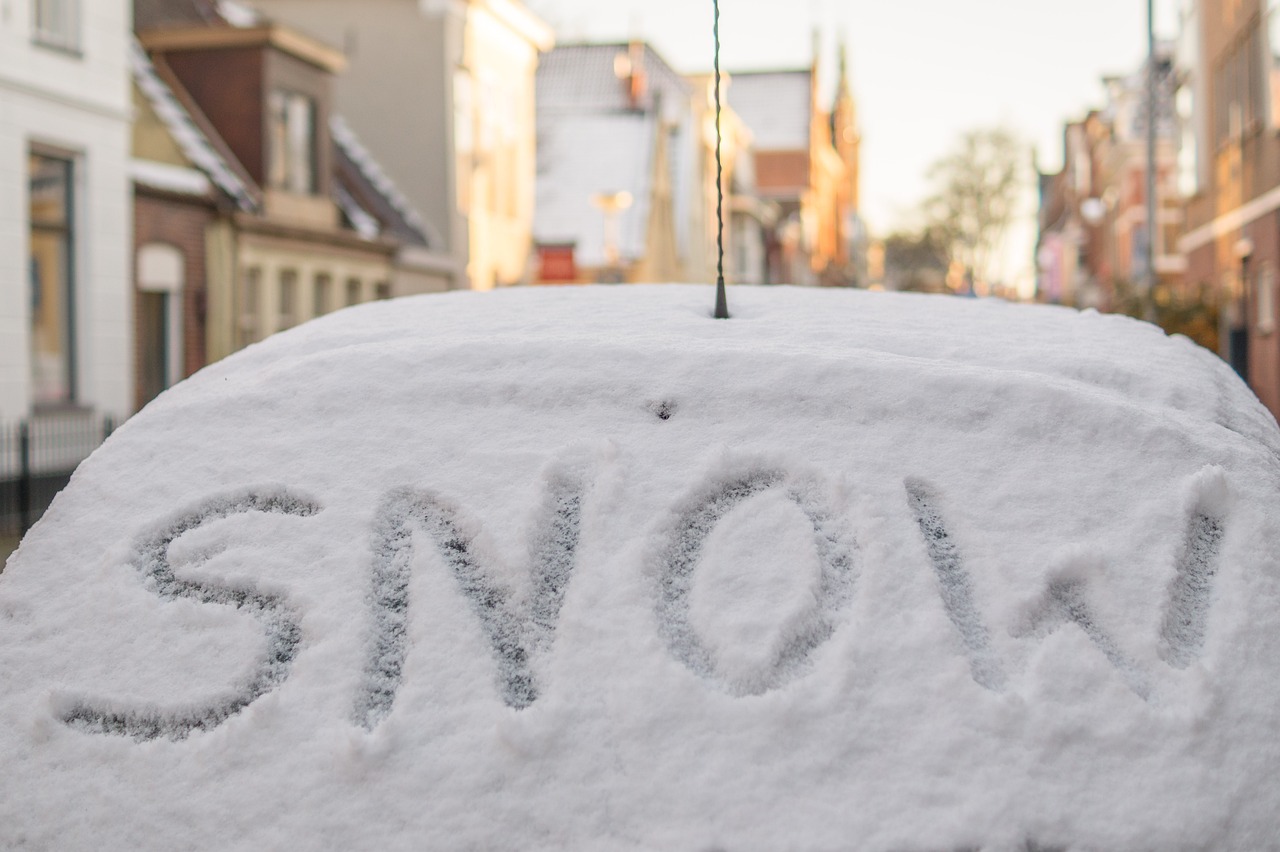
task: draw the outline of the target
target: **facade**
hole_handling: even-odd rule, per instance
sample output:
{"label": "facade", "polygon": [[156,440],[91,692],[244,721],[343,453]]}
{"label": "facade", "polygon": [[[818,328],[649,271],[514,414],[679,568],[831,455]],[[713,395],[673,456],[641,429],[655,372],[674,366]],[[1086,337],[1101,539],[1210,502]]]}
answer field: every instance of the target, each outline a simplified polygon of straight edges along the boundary
{"label": "facade", "polygon": [[1280,137],[1280,5],[1273,0],[1200,0],[1183,5],[1183,38],[1179,54],[1183,86],[1179,93],[1180,105],[1194,117],[1196,133],[1187,135],[1180,171],[1189,197],[1187,231],[1179,245],[1188,258],[1188,274],[1191,281],[1216,289],[1222,306],[1221,354],[1231,362],[1273,414],[1280,413],[1280,338],[1277,334],[1277,275],[1280,268]]}
{"label": "facade", "polygon": [[1110,128],[1104,116],[1097,110],[1089,112],[1082,120],[1066,123],[1063,132],[1063,168],[1054,174],[1039,173],[1040,202],[1038,218],[1037,263],[1037,295],[1040,300],[1054,304],[1109,310],[1112,302],[1118,271],[1115,233],[1112,227],[1118,191],[1109,185],[1108,163]]}
{"label": "facade", "polygon": [[134,43],[132,53],[134,116],[130,170],[133,185],[134,225],[135,408],[140,408],[161,392],[204,366],[210,359],[207,331],[209,296],[235,289],[237,265],[231,220],[235,212],[249,213],[259,208],[262,199],[230,153],[202,129],[161,78],[140,45]]}
{"label": "facade", "polygon": [[839,285],[866,284],[865,236],[858,213],[861,140],[855,104],[847,78],[847,66],[842,53],[835,101],[830,110],[823,105],[817,45],[815,40],[814,60],[808,69],[734,73],[731,103],[753,135],[756,182],[759,196],[777,206],[780,215],[776,225],[765,232],[769,250],[768,279],[771,283]]}
{"label": "facade", "polygon": [[[1149,278],[1146,257],[1148,239],[1146,179],[1147,70],[1145,65],[1130,75],[1105,78],[1106,105],[1063,127],[1063,168],[1055,174],[1040,173],[1039,235],[1037,245],[1037,296],[1043,301],[1105,311],[1141,311]],[[1173,62],[1173,45],[1161,45],[1157,54],[1157,129],[1156,172],[1158,226],[1154,231],[1155,280],[1151,300],[1158,306],[1186,297],[1186,262],[1177,249],[1183,223],[1183,198],[1177,181],[1181,125],[1175,110],[1176,73]]]}
{"label": "facade", "polygon": [[380,298],[446,289],[445,264],[427,237],[423,222],[333,106],[333,80],[345,67],[342,55],[326,45],[239,7],[188,0],[148,0],[134,9],[140,49],[135,70],[140,100],[135,135],[135,161],[139,398],[268,335],[338,308]]}
{"label": "facade", "polygon": [[131,110],[127,51],[129,4],[124,0],[35,0],[4,4],[0,20],[0,421],[35,415],[76,417],[91,413],[122,419],[133,407],[132,297],[129,277],[131,230],[128,163]]}
{"label": "facade", "polygon": [[552,31],[516,0],[255,0],[253,5],[267,15],[344,49],[349,67],[336,81],[335,105],[425,221],[432,241],[448,255],[449,287],[484,289],[527,282],[530,276],[536,145],[534,130],[534,78],[540,54],[553,46]]}
{"label": "facade", "polygon": [[[713,281],[707,245],[714,207],[708,210],[704,175],[706,140],[695,104],[704,92],[672,69],[649,45],[633,43],[561,45],[545,57],[537,76],[537,118],[538,156],[535,234],[542,258],[536,278],[542,283]],[[560,258],[567,251],[571,264]]]}
{"label": "facade", "polygon": [[[778,215],[775,205],[760,198],[756,187],[754,145],[751,132],[731,106],[733,79],[728,75],[722,75],[721,113],[720,122],[724,228],[725,278],[728,283],[758,285],[767,283],[767,247],[764,235],[776,225]],[[703,269],[695,272],[690,280],[714,282],[718,274],[718,219],[716,213],[719,198],[716,159],[715,75],[699,75],[688,78],[695,91],[694,106],[700,141],[697,171],[702,183],[701,212],[702,228],[695,232],[702,237],[690,248],[691,260],[702,259]]]}

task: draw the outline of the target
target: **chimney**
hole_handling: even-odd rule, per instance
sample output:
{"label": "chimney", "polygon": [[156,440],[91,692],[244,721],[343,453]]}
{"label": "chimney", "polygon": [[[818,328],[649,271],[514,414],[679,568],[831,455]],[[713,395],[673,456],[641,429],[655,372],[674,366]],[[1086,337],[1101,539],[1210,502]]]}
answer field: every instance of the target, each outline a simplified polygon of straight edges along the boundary
{"label": "chimney", "polygon": [[645,69],[645,48],[643,43],[637,40],[629,42],[628,51],[628,59],[629,73],[627,78],[629,107],[635,111],[641,108],[647,91],[647,77]]}

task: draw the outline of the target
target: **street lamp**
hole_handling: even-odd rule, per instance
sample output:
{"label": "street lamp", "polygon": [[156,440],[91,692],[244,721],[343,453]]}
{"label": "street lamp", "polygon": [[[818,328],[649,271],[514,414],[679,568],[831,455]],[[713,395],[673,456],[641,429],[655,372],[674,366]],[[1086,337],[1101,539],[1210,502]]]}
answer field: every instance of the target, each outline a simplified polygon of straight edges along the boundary
{"label": "street lamp", "polygon": [[1235,253],[1240,265],[1240,285],[1237,304],[1238,317],[1235,326],[1230,329],[1230,364],[1245,381],[1249,383],[1249,357],[1250,353],[1249,314],[1250,266],[1255,247],[1253,242],[1248,236],[1240,238],[1235,245]]}

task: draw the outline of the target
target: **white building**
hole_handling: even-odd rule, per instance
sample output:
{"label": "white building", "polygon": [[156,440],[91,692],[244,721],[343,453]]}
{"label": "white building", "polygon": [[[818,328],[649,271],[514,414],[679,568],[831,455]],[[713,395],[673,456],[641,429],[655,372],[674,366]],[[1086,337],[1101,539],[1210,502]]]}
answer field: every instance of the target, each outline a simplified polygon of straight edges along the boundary
{"label": "white building", "polygon": [[88,410],[121,418],[131,411],[133,367],[130,270],[131,210],[127,164],[131,115],[126,45],[131,29],[129,0],[0,0],[0,422],[40,413]]}

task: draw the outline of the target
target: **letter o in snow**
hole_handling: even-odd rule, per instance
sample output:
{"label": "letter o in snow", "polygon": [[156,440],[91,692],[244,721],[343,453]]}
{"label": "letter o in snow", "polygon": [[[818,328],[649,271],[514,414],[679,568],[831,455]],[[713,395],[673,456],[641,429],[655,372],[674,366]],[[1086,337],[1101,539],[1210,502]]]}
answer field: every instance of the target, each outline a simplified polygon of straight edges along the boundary
{"label": "letter o in snow", "polygon": [[[823,503],[817,482],[790,480],[781,470],[757,468],[717,483],[692,500],[678,518],[661,555],[658,570],[657,616],[661,632],[675,658],[696,674],[735,696],[761,695],[780,687],[802,672],[810,655],[834,633],[836,613],[847,603],[852,589],[855,551],[853,539]],[[751,499],[776,489],[798,508],[811,525],[820,571],[812,609],[780,638],[768,663],[750,674],[725,672],[692,621],[690,601],[696,572],[703,559],[706,542],[724,518],[737,507]]]}

